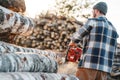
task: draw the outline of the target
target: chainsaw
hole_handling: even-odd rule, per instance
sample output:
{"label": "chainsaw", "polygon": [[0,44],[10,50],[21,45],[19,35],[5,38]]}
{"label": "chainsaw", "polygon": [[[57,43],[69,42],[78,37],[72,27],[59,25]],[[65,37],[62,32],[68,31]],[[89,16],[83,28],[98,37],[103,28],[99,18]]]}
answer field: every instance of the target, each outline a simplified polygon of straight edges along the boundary
{"label": "chainsaw", "polygon": [[73,47],[69,46],[66,52],[65,61],[65,62],[69,62],[67,61],[71,62],[75,62],[79,61],[80,58],[82,53],[82,49],[78,47]]}

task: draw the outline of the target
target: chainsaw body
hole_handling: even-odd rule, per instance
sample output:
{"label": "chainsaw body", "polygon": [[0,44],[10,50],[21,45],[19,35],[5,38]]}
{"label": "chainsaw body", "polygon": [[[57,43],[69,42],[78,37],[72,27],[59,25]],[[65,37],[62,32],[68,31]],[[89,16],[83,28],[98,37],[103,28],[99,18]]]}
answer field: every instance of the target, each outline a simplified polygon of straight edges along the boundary
{"label": "chainsaw body", "polygon": [[66,57],[66,61],[75,62],[77,62],[80,58],[82,53],[82,49],[78,47],[74,48],[73,47],[69,47],[67,51]]}

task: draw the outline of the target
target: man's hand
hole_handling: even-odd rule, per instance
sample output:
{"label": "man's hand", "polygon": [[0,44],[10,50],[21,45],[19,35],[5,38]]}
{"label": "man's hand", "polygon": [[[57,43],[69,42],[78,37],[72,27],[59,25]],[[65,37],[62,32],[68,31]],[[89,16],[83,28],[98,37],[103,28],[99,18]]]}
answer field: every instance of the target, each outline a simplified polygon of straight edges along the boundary
{"label": "man's hand", "polygon": [[72,41],[71,41],[68,46],[71,47],[77,47],[77,44]]}

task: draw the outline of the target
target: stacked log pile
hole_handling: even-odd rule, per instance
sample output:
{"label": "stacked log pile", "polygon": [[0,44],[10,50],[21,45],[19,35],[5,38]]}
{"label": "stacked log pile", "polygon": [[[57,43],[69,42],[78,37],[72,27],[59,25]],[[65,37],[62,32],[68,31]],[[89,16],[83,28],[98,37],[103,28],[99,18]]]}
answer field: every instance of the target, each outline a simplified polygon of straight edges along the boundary
{"label": "stacked log pile", "polygon": [[[76,28],[81,27],[81,25],[82,23],[74,19],[70,19],[65,17],[53,15],[52,14],[44,15],[40,15],[39,18],[38,18],[34,20],[27,17],[21,15],[17,13],[7,9],[1,6],[0,7],[0,35],[6,34],[6,40],[4,36],[2,36],[2,40],[9,41],[13,41],[12,43],[22,46],[27,47],[29,47],[41,49],[47,49],[60,51],[64,51],[66,48],[70,40],[70,36],[76,31]],[[10,37],[11,39],[11,40],[9,39]],[[12,34],[14,35],[9,35]]]}
{"label": "stacked log pile", "polygon": [[[52,57],[56,57],[54,53],[53,55],[54,52],[50,51],[50,52],[48,51],[40,50],[32,48],[26,48],[22,47],[7,43],[1,41],[0,48],[0,79],[5,80],[14,80],[18,79],[23,80],[44,80],[42,79],[49,80],[57,80],[61,79],[62,80],[62,79],[67,80],[79,80],[74,76],[73,75],[59,74],[57,73],[58,69],[58,62],[56,62],[55,58]],[[46,56],[45,54],[50,54]],[[7,77],[2,77],[5,76]],[[9,72],[11,73],[8,73]]]}
{"label": "stacked log pile", "polygon": [[[72,75],[58,74],[57,73],[58,65],[56,61],[55,62],[55,58],[50,58],[52,57],[50,53],[50,55],[46,56],[44,55],[40,55],[43,53],[47,53],[49,54],[49,50],[48,52],[35,49],[31,48],[26,48],[2,42],[0,42],[0,79],[5,80],[39,80],[60,80],[58,79],[65,80],[77,80],[79,79]],[[33,30],[34,24],[33,26],[34,22],[30,19],[26,17],[22,16],[21,16],[17,13],[16,13],[4,8],[5,7],[0,6],[1,11],[0,12],[0,22],[1,20],[0,27],[1,33],[5,33],[4,32],[8,33],[21,34],[25,34],[25,33],[30,31]],[[31,72],[36,72],[34,73],[29,73]],[[36,54],[39,53],[41,53],[40,54]],[[45,72],[47,73],[42,73]],[[33,54],[30,54],[31,53]]]}
{"label": "stacked log pile", "polygon": [[14,44],[15,44],[26,47],[30,47],[40,49],[44,49],[42,50],[46,49],[58,51],[65,51],[69,42],[70,42],[70,38],[74,32],[75,32],[77,28],[81,27],[82,23],[74,19],[67,19],[66,17],[53,15],[54,14],[49,14],[45,15],[40,15],[39,18],[36,19],[36,26],[33,31],[33,33],[29,36],[19,36],[19,35],[14,38]]}
{"label": "stacked log pile", "polygon": [[8,33],[10,32],[3,32],[5,33],[0,33],[0,41],[8,42],[12,39],[9,38],[9,36],[13,36]]}

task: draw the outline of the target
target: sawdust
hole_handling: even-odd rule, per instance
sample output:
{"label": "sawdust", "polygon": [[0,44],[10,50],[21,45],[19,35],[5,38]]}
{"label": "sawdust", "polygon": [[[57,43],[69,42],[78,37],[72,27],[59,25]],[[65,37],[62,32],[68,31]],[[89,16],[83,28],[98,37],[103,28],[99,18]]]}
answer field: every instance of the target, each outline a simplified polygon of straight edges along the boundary
{"label": "sawdust", "polygon": [[77,68],[77,64],[79,63],[71,62],[66,62],[66,63],[59,65],[58,69],[58,73],[68,74],[75,75]]}

